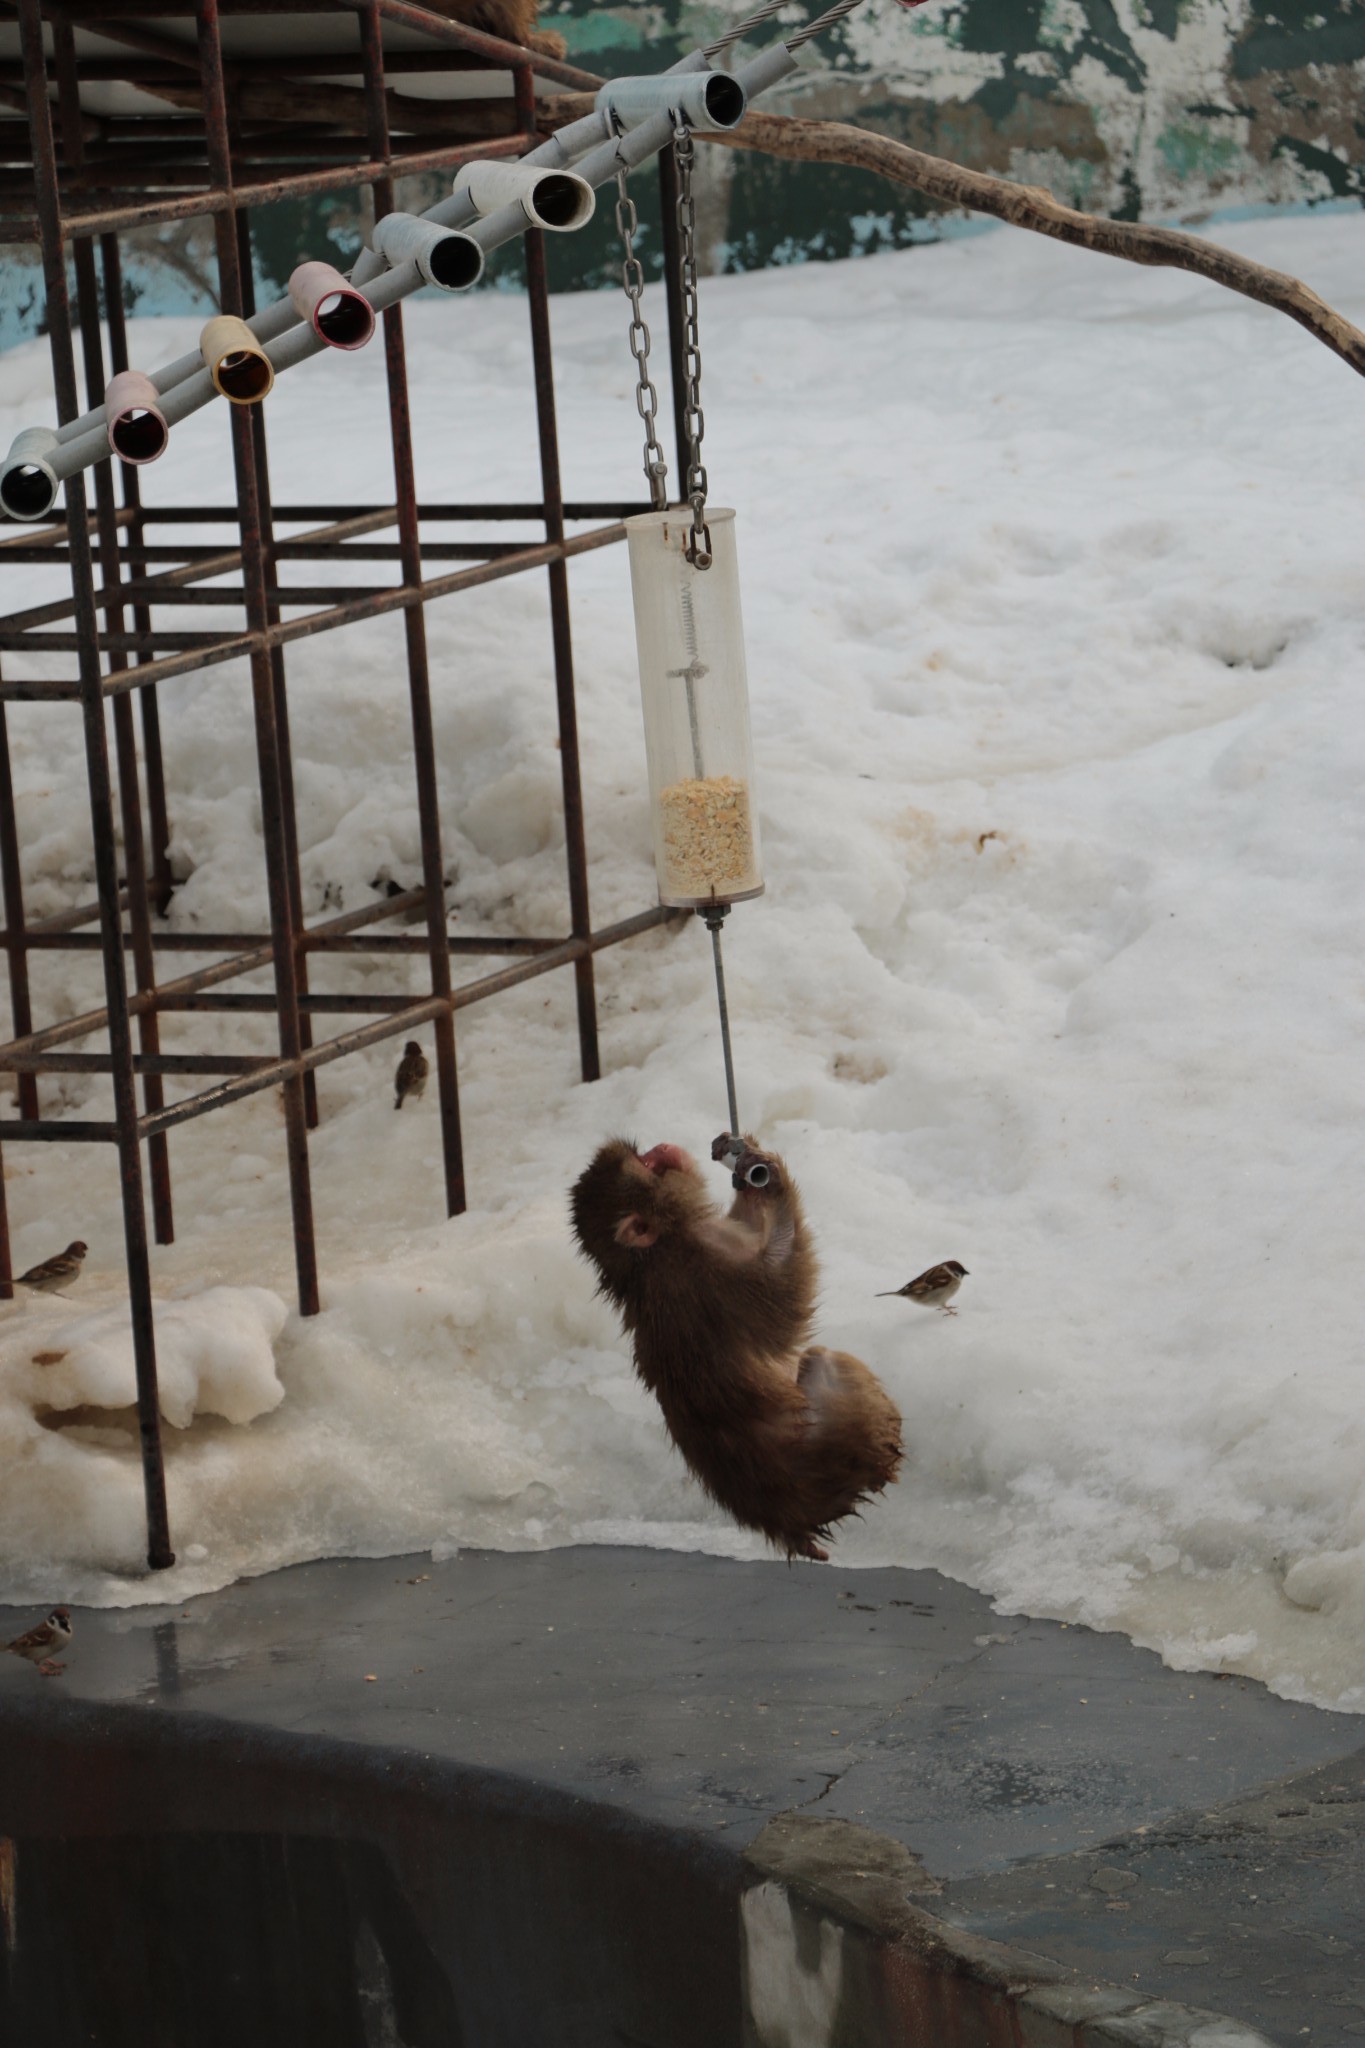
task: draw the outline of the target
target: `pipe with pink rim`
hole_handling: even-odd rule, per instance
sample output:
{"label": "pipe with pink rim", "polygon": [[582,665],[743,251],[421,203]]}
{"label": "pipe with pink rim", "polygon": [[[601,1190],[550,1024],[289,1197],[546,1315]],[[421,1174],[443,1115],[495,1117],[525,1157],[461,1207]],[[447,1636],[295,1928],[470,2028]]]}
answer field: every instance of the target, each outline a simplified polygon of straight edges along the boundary
{"label": "pipe with pink rim", "polygon": [[294,270],[289,279],[289,297],[301,320],[307,321],[326,345],[343,350],[355,350],[367,345],[375,330],[375,313],[368,299],[331,265],[320,261],[305,261]]}
{"label": "pipe with pink rim", "polygon": [[135,369],[118,372],[109,382],[105,396],[106,428],[110,447],[126,464],[140,465],[154,461],[163,454],[168,443],[169,428],[158,402],[161,395],[149,376]]}

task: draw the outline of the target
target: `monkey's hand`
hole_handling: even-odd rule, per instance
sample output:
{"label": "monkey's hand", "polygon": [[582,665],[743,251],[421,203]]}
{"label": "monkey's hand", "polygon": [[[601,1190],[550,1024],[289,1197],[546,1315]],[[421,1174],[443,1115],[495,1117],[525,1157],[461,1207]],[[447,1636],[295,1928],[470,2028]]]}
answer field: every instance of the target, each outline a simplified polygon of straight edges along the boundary
{"label": "monkey's hand", "polygon": [[759,1150],[751,1139],[747,1139],[734,1158],[733,1185],[738,1191],[780,1197],[786,1193],[786,1184],[782,1162],[776,1155]]}

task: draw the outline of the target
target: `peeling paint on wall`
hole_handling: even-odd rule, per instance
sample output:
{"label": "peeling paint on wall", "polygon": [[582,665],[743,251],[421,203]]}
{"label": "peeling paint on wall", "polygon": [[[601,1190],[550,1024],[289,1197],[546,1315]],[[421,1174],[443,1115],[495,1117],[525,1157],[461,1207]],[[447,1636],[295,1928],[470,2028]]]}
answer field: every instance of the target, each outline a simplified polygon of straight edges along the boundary
{"label": "peeling paint on wall", "polygon": [[[1095,213],[1196,222],[1223,208],[1365,202],[1365,0],[933,0],[909,14],[893,0],[869,0],[812,50],[813,62],[789,90],[765,97],[764,107],[865,125],[969,166],[1049,188],[1066,201]],[[697,189],[700,267],[711,272],[873,252],[962,230],[926,200],[867,174],[703,147],[698,153]],[[753,10],[751,0],[542,0],[542,18],[566,34],[572,57],[602,75],[658,70]],[[276,297],[300,254],[320,255],[346,268],[361,245],[362,215],[350,194],[261,209],[254,218],[259,291]],[[208,223],[188,221],[136,240],[124,272],[129,311],[207,311],[214,268]],[[608,204],[582,234],[551,237],[551,279],[556,288],[620,287],[620,254]],[[36,331],[43,300],[34,251],[10,250],[0,272],[0,346]],[[649,277],[659,275],[658,182],[644,172],[631,181],[642,223],[637,248]],[[441,180],[401,180],[398,203],[418,212],[445,193]],[[490,288],[519,287],[520,252],[509,249],[490,266]],[[810,20],[821,0],[793,3],[788,19]]]}
{"label": "peeling paint on wall", "polygon": [[[1073,205],[1121,217],[1198,218],[1218,208],[1365,200],[1365,9],[1360,0],[934,0],[910,15],[893,0],[864,0],[864,6],[817,46],[818,61],[791,90],[764,103],[815,117],[853,121],[977,168],[1048,187]],[[858,245],[858,231],[839,219],[847,196],[831,173],[809,175],[784,166],[778,180],[747,158],[727,168],[724,218],[711,224],[715,268],[739,268],[798,255],[844,254]],[[663,65],[749,10],[752,0],[626,0],[617,5],[562,0],[544,9],[569,38],[572,53],[602,69]],[[933,211],[861,177],[852,180],[868,246],[921,238]]]}

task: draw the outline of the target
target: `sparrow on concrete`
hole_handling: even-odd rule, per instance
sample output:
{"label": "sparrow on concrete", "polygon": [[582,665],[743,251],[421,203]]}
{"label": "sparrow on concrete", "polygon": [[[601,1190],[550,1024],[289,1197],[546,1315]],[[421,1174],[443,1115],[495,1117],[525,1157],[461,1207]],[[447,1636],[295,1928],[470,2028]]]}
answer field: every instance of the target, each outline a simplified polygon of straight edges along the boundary
{"label": "sparrow on concrete", "polygon": [[419,1044],[414,1041],[408,1041],[395,1073],[395,1110],[400,1109],[409,1096],[419,1100],[423,1095],[429,1072],[428,1062]]}
{"label": "sparrow on concrete", "polygon": [[885,1298],[892,1294],[907,1298],[925,1306],[941,1309],[944,1314],[954,1315],[958,1312],[949,1305],[968,1273],[966,1268],[956,1260],[949,1260],[928,1269],[898,1290],[883,1291],[877,1298]]}
{"label": "sparrow on concrete", "polygon": [[62,1293],[79,1278],[88,1248],[84,1241],[76,1240],[69,1244],[63,1252],[32,1267],[18,1277],[18,1283],[38,1292],[51,1293]]}
{"label": "sparrow on concrete", "polygon": [[7,1643],[5,1649],[34,1663],[42,1676],[58,1675],[63,1669],[62,1665],[54,1661],[56,1654],[66,1649],[72,1640],[73,1634],[69,1611],[65,1606],[56,1606],[44,1621]]}

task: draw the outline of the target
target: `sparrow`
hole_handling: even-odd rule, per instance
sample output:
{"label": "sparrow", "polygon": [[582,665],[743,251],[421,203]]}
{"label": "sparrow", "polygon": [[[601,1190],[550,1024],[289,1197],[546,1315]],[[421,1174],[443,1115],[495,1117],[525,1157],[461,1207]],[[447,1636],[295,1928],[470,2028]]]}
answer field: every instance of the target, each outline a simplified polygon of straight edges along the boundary
{"label": "sparrow", "polygon": [[423,1095],[429,1072],[428,1062],[419,1044],[410,1040],[405,1046],[403,1056],[395,1071],[395,1110],[400,1109],[409,1096],[419,1100]]}
{"label": "sparrow", "polygon": [[83,1241],[77,1240],[69,1244],[63,1252],[32,1267],[18,1277],[18,1283],[39,1292],[60,1293],[79,1278],[88,1247]]}
{"label": "sparrow", "polygon": [[954,1315],[958,1312],[948,1305],[958,1291],[964,1277],[968,1277],[967,1269],[956,1260],[949,1260],[930,1268],[898,1290],[883,1291],[876,1298],[886,1298],[892,1294],[910,1299],[924,1306],[940,1308],[944,1314]]}
{"label": "sparrow", "polygon": [[44,1621],[7,1643],[6,1649],[34,1663],[42,1676],[59,1675],[64,1666],[54,1661],[55,1654],[66,1649],[72,1640],[73,1634],[69,1611],[65,1606],[56,1606]]}

